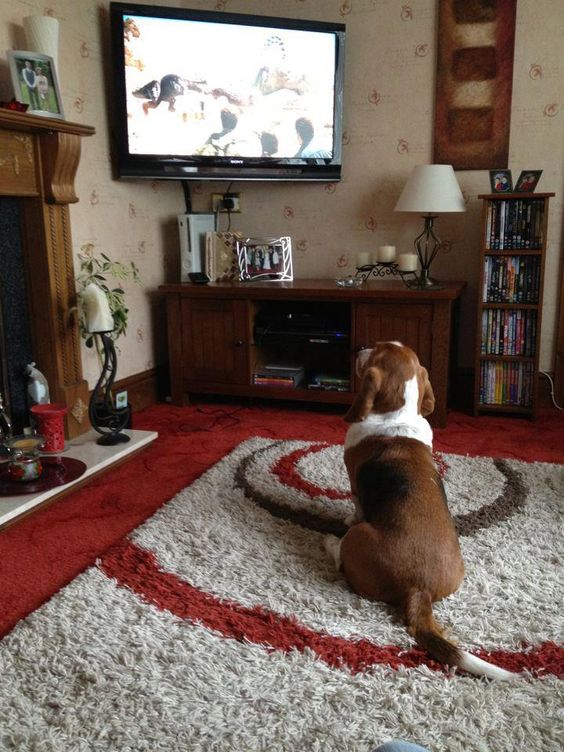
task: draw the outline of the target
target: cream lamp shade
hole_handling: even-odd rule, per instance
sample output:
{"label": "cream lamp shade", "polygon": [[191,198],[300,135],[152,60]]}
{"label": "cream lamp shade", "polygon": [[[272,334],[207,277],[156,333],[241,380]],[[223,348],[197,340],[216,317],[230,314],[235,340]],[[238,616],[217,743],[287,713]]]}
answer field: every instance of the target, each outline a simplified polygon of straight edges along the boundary
{"label": "cream lamp shade", "polygon": [[440,289],[440,284],[430,277],[430,266],[442,245],[434,230],[434,221],[437,215],[443,213],[464,212],[466,208],[463,196],[451,165],[419,165],[413,169],[395,207],[395,211],[417,213],[424,216],[424,231],[414,239],[414,246],[421,270],[410,285],[415,288]]}
{"label": "cream lamp shade", "polygon": [[395,207],[395,211],[408,212],[423,214],[435,214],[447,212],[464,212],[466,209],[463,196],[451,165],[419,165],[414,168],[403,190]]}

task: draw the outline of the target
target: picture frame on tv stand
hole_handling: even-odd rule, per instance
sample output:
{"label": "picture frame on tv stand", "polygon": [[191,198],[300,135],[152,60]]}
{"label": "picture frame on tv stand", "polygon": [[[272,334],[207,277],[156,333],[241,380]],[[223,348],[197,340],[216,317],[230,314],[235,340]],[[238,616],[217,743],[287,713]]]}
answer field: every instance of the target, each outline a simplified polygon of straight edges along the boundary
{"label": "picture frame on tv stand", "polygon": [[268,281],[293,281],[293,275],[291,245],[291,237],[284,236],[279,238],[247,238],[246,240],[237,242],[237,255],[239,271],[239,278],[241,282],[247,282],[259,280]]}

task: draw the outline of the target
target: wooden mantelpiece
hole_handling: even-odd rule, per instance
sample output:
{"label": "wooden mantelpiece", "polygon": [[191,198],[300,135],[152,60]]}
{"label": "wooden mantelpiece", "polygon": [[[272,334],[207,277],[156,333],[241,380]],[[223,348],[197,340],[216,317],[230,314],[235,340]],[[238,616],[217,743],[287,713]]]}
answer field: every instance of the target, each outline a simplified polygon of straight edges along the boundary
{"label": "wooden mantelpiece", "polygon": [[77,317],[70,314],[76,303],[69,205],[78,201],[74,188],[74,182],[80,159],[82,138],[95,134],[92,127],[55,119],[41,117],[0,109],[0,195],[21,198],[22,245],[29,301],[30,323],[34,357],[48,381],[52,401],[65,403],[69,409],[66,421],[66,434],[69,439],[79,435],[90,428],[87,412],[89,397],[88,384],[83,378]]}

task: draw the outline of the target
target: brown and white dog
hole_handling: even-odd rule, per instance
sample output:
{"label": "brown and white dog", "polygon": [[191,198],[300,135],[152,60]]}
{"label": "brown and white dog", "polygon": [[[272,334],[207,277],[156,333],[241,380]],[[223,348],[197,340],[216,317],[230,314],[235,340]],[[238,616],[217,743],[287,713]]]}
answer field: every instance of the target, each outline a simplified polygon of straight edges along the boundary
{"label": "brown and white dog", "polygon": [[328,535],[325,545],[353,589],[362,596],[402,607],[408,630],[418,644],[440,663],[459,667],[471,673],[499,679],[515,678],[514,674],[492,665],[460,649],[443,636],[443,630],[433,617],[432,603],[456,591],[464,577],[464,566],[455,526],[448,509],[444,488],[432,455],[432,430],[425,416],[433,412],[435,399],[426,369],[421,366],[414,351],[398,342],[384,342],[360,353],[357,360],[357,373],[361,378],[360,391],[344,419],[351,424],[346,436],[344,459],[349,477],[356,511],[348,531],[342,539]]}

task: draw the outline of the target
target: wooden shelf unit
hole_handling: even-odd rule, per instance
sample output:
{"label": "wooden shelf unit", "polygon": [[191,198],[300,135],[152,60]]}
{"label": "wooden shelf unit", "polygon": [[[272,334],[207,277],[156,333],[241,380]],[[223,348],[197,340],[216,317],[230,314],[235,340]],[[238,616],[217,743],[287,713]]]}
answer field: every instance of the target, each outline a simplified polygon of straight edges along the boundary
{"label": "wooden shelf unit", "polygon": [[[436,406],[432,421],[435,426],[446,426],[448,384],[451,362],[451,342],[455,326],[455,306],[465,286],[464,282],[445,282],[442,290],[415,290],[407,288],[401,281],[370,281],[357,288],[338,288],[333,280],[299,280],[291,282],[211,283],[205,286],[182,283],[162,285],[159,289],[165,294],[167,306],[171,398],[174,404],[183,405],[190,393],[215,394],[341,404],[350,404],[358,387],[354,366],[357,351],[383,340],[398,340],[413,348],[429,372],[436,398]],[[256,315],[273,304],[287,311],[336,311],[344,323],[345,335],[340,343],[325,344],[305,339],[300,343],[289,340],[271,343],[267,337],[261,341],[254,335]],[[302,359],[308,372],[322,368],[350,379],[349,391],[325,391],[304,387],[276,388],[253,384],[253,373],[268,361],[297,359]]]}
{"label": "wooden shelf unit", "polygon": [[549,202],[554,193],[524,193],[482,194],[482,230],[477,315],[477,337],[475,366],[474,413],[492,412],[509,413],[534,418],[537,406],[539,357]]}

